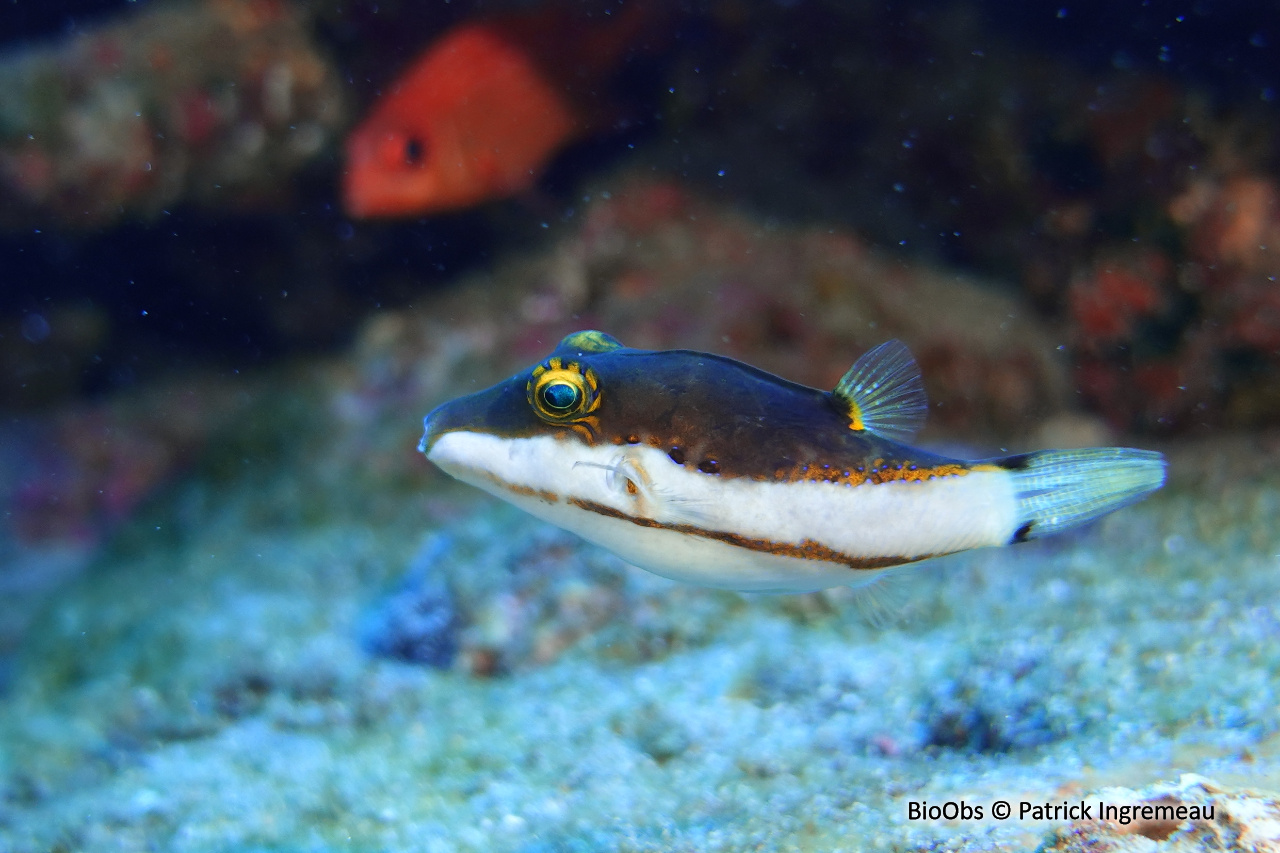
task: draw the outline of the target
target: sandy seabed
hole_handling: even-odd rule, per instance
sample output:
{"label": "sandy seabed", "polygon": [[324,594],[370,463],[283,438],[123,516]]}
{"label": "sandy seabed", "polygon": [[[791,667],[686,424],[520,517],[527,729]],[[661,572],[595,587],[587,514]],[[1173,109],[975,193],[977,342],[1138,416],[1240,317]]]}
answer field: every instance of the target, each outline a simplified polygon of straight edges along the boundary
{"label": "sandy seabed", "polygon": [[[1250,440],[1222,440],[1173,452],[1171,485],[1154,497],[1075,535],[1013,548],[972,552],[905,570],[889,586],[887,620],[868,620],[847,591],[803,596],[741,595],[684,587],[651,577],[497,503],[447,485],[431,498],[442,523],[411,510],[375,529],[354,513],[323,519],[263,518],[262,506],[290,495],[285,473],[270,486],[210,488],[191,481],[121,536],[111,552],[53,603],[32,634],[0,713],[0,847],[6,850],[422,850],[429,851],[1021,849],[1080,840],[1097,827],[1039,807],[1102,801],[1206,803],[1212,792],[1276,789],[1280,773],[1280,529],[1280,480]],[[370,654],[388,628],[387,602],[425,584],[423,570],[443,581],[419,608],[445,637],[435,667]],[[1208,847],[1202,821],[1116,836],[1186,850]],[[1240,794],[1264,821],[1275,796]]]}

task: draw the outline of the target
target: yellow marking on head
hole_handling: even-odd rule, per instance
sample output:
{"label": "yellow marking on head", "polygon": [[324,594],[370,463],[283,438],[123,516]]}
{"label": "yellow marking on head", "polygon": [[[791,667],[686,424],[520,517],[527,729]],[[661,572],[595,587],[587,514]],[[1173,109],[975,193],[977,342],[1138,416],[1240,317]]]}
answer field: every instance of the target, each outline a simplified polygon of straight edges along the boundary
{"label": "yellow marking on head", "polygon": [[597,421],[589,426],[589,438],[593,438],[599,422],[590,416],[600,405],[600,389],[598,377],[591,368],[578,362],[553,357],[532,369],[526,391],[529,404],[540,418],[554,425],[572,425],[586,421]]}
{"label": "yellow marking on head", "polygon": [[622,344],[610,335],[596,330],[587,330],[569,334],[563,338],[558,346],[560,348],[567,347],[587,352],[598,353],[607,352],[622,348]]}
{"label": "yellow marking on head", "polygon": [[588,444],[594,444],[598,436],[598,429],[599,425],[598,418],[594,416],[589,416],[580,421],[567,424],[574,432],[586,440]]}

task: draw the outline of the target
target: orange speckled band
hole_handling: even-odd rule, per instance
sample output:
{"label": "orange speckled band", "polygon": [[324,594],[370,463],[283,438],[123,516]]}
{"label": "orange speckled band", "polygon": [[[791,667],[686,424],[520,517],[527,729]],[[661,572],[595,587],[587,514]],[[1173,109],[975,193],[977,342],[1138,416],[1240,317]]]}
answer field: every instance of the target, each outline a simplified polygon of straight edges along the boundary
{"label": "orange speckled band", "polygon": [[973,469],[961,463],[947,463],[930,466],[921,466],[904,462],[889,464],[878,458],[866,466],[843,468],[827,465],[804,465],[784,480],[791,482],[824,482],[855,486],[867,482],[878,484],[893,482],[922,482],[948,476],[963,476]]}

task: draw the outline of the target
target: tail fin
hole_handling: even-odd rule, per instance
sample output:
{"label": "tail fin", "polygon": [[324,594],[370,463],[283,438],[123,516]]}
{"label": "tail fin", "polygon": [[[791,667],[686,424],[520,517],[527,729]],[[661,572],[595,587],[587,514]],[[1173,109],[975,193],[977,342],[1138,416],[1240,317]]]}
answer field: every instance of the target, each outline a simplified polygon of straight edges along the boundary
{"label": "tail fin", "polygon": [[1076,450],[1048,450],[1001,459],[997,464],[1010,470],[1014,478],[1019,524],[1013,538],[1015,542],[1051,535],[1073,528],[1142,499],[1164,485],[1166,463],[1159,452],[1125,448],[1089,448]]}

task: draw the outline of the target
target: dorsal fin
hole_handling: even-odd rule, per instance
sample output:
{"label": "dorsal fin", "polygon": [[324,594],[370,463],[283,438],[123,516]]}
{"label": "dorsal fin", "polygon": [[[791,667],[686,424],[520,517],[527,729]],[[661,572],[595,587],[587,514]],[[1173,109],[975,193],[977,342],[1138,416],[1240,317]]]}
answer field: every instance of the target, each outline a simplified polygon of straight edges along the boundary
{"label": "dorsal fin", "polygon": [[839,382],[833,393],[836,402],[850,418],[850,429],[858,431],[864,430],[897,441],[909,441],[923,423],[927,412],[927,401],[918,366],[906,345],[896,339],[884,342],[861,356]]}
{"label": "dorsal fin", "polygon": [[618,340],[603,332],[592,330],[584,330],[569,334],[560,341],[556,348],[557,352],[563,349],[577,350],[581,353],[601,353],[623,348],[623,346]]}

